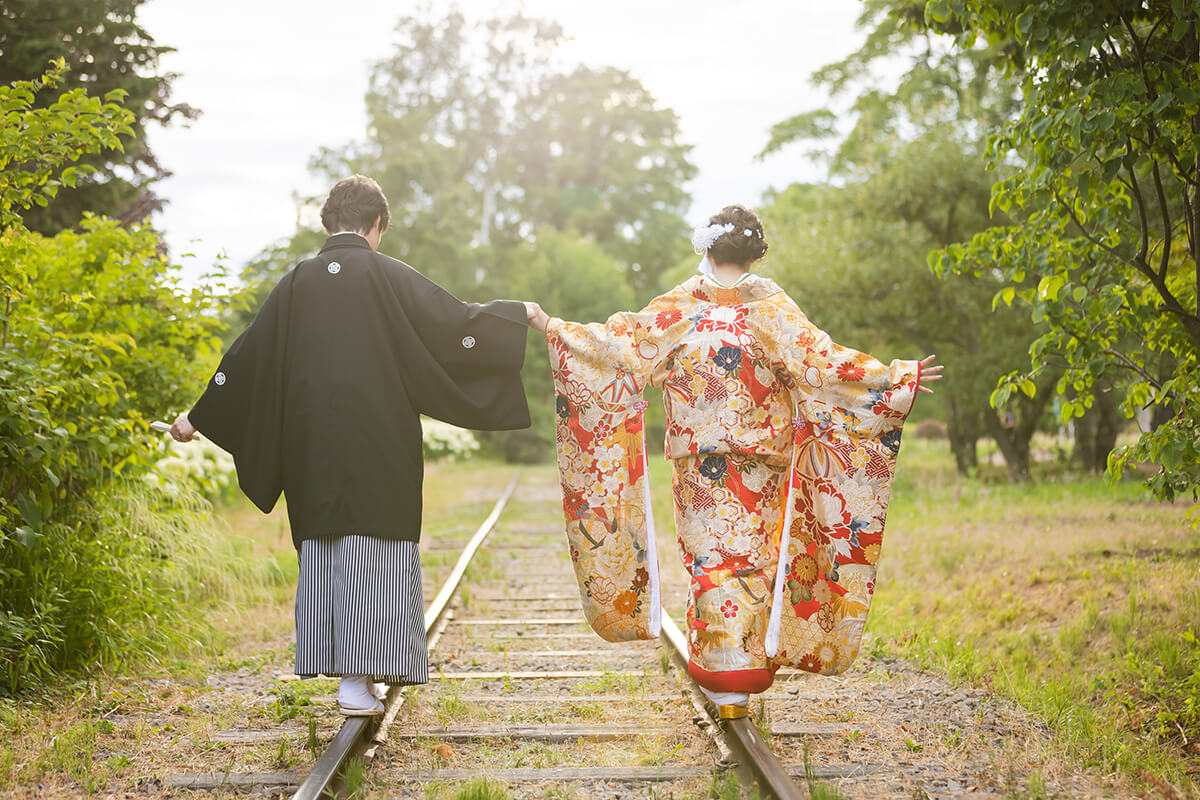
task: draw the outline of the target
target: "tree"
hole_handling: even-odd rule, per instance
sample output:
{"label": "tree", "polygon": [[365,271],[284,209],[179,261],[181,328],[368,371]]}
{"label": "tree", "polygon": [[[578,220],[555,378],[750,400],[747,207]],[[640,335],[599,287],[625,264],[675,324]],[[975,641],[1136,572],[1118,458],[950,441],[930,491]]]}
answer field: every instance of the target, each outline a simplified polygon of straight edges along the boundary
{"label": "tree", "polygon": [[684,211],[689,200],[681,187],[696,172],[679,140],[676,114],[661,108],[636,80],[615,69],[556,71],[549,60],[562,35],[556,24],[519,16],[470,24],[458,10],[439,18],[403,17],[397,27],[401,39],[393,55],[376,65],[367,95],[368,139],[345,149],[323,151],[314,162],[315,169],[333,179],[356,171],[376,178],[389,198],[400,235],[396,253],[451,289],[470,296],[496,267],[504,252],[524,244],[539,227],[572,230],[593,241],[624,266],[624,276],[647,298],[659,289],[650,277],[658,271],[640,267],[674,263],[686,246]]}
{"label": "tree", "polygon": [[86,154],[79,162],[95,170],[61,192],[46,206],[24,214],[26,227],[49,235],[77,224],[87,211],[107,215],[127,223],[140,221],[161,207],[161,200],[153,194],[152,183],[168,175],[146,143],[146,125],[152,121],[165,126],[178,117],[194,118],[198,112],[185,104],[172,104],[169,99],[174,75],[159,71],[159,57],[172,49],[155,44],[153,39],[136,21],[137,10],[144,0],[0,0],[0,84],[38,79],[53,59],[63,59],[68,71],[57,80],[66,89],[85,88],[94,97],[102,97],[117,89],[124,93],[125,107],[134,114],[122,148]]}
{"label": "tree", "polygon": [[505,164],[515,218],[548,226],[558,231],[581,231],[627,268],[626,277],[644,302],[663,288],[655,278],[664,266],[675,263],[686,248],[688,230],[683,215],[691,201],[682,184],[695,175],[695,169],[687,160],[688,147],[678,142],[678,120],[674,112],[657,106],[650,94],[627,73],[611,68],[595,70],[582,66],[567,74],[547,74],[537,88],[524,98],[518,114],[523,123],[513,139],[510,164]]}
{"label": "tree", "polygon": [[[1029,320],[1007,308],[994,309],[992,299],[1001,284],[963,278],[941,281],[928,270],[926,254],[992,226],[988,205],[993,177],[983,167],[984,132],[1012,112],[1016,90],[1012,80],[996,80],[995,67],[1001,56],[990,47],[956,51],[952,41],[923,23],[923,5],[893,0],[870,0],[858,23],[868,30],[866,43],[848,58],[820,69],[813,78],[836,94],[856,92],[848,115],[822,109],[794,116],[774,126],[765,154],[798,140],[836,141],[815,154],[828,160],[832,183],[818,187],[796,187],[776,196],[768,214],[776,240],[770,260],[779,276],[800,289],[800,300],[846,344],[936,352],[949,369],[942,391],[950,441],[959,472],[967,473],[977,465],[976,440],[986,432],[998,441],[1013,480],[1029,479],[1029,441],[1052,394],[1050,387],[1005,409],[992,409],[986,401],[997,377],[1020,365],[1036,333]],[[900,53],[909,63],[894,90],[885,90],[870,72],[875,62]],[[844,132],[834,121],[850,119]]]}
{"label": "tree", "polygon": [[[182,600],[155,591],[171,587],[167,542],[157,538],[173,512],[160,509],[154,526],[129,522],[109,500],[112,490],[151,471],[160,438],[148,436],[148,418],[186,406],[210,365],[217,339],[216,299],[208,289],[183,292],[156,233],[141,225],[120,226],[114,221],[86,215],[79,231],[64,231],[51,238],[27,230],[21,222],[26,209],[43,207],[90,169],[75,163],[81,156],[118,148],[132,133],[133,114],[120,106],[120,89],[98,99],[77,88],[38,102],[63,77],[66,65],[59,61],[47,76],[0,87],[0,564],[0,667],[9,691],[63,667],[110,658],[146,641],[139,639],[148,623]],[[129,594],[130,579],[147,591]]]}
{"label": "tree", "polygon": [[1147,482],[1157,497],[1171,498],[1180,491],[1200,495],[1200,406],[1193,400],[1200,382],[1200,172],[1200,4],[1191,0],[1089,3],[1054,0],[995,3],[978,0],[932,0],[925,11],[934,24],[957,27],[959,48],[1003,42],[1012,74],[1021,77],[1021,112],[990,139],[991,164],[1013,172],[995,186],[991,205],[1019,221],[979,233],[967,244],[950,246],[930,259],[941,272],[1002,278],[1007,284],[998,295],[1005,304],[1019,301],[1047,331],[1030,347],[1031,367],[1008,377],[995,391],[996,402],[1032,389],[1035,381],[1055,370],[1064,370],[1057,384],[1065,417],[1078,416],[1095,404],[1097,388],[1120,377],[1132,381],[1122,410],[1130,417],[1141,406],[1171,407],[1174,416],[1110,459],[1110,471],[1117,476],[1132,459],[1155,463],[1160,471]]}
{"label": "tree", "polygon": [[[550,227],[536,231],[533,240],[522,245],[509,255],[513,262],[507,293],[517,297],[536,297],[550,314],[578,321],[603,321],[616,312],[634,307],[634,292],[622,278],[618,264],[598,245],[572,231],[560,232]],[[527,353],[522,378],[530,405],[532,425],[525,431],[482,436],[511,461],[525,461],[543,456],[554,445],[555,417],[553,383],[544,335],[532,329],[528,335]]]}

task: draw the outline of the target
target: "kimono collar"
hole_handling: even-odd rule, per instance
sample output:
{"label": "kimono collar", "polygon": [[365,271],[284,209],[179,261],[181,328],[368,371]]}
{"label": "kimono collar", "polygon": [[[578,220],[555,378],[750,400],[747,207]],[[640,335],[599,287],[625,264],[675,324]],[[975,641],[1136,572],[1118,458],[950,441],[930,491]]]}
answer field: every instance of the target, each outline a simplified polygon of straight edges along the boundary
{"label": "kimono collar", "polygon": [[682,288],[694,297],[698,299],[723,305],[736,305],[759,300],[783,291],[773,280],[753,274],[749,274],[732,287],[727,287],[709,276],[703,275],[696,275],[683,284]]}
{"label": "kimono collar", "polygon": [[329,249],[353,247],[354,248],[371,249],[369,244],[365,238],[360,234],[352,232],[339,232],[328,237],[321,249],[321,253]]}

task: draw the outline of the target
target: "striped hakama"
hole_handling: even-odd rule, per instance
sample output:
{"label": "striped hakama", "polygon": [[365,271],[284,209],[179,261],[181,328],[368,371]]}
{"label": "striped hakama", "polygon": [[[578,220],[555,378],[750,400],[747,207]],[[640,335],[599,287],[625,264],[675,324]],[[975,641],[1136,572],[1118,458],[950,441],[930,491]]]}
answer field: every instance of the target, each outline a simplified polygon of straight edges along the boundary
{"label": "striped hakama", "polygon": [[365,676],[394,685],[422,684],[428,682],[428,659],[425,640],[422,580],[418,547],[415,542],[387,540],[358,535],[348,535],[336,538],[303,540],[299,555],[299,578],[295,609],[296,633],[296,674],[303,677],[324,676]]}

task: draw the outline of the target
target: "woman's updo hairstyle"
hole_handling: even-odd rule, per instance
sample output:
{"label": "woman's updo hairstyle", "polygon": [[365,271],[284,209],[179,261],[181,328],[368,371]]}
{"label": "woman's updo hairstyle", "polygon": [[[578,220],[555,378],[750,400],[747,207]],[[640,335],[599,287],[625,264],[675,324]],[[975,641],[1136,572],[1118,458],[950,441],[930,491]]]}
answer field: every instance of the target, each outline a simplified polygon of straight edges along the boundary
{"label": "woman's updo hairstyle", "polygon": [[713,264],[723,264],[727,263],[743,265],[763,257],[768,252],[768,245],[765,239],[762,223],[754,212],[740,205],[729,205],[709,218],[709,225],[719,225],[732,224],[734,229],[719,236],[708,249],[708,255]]}

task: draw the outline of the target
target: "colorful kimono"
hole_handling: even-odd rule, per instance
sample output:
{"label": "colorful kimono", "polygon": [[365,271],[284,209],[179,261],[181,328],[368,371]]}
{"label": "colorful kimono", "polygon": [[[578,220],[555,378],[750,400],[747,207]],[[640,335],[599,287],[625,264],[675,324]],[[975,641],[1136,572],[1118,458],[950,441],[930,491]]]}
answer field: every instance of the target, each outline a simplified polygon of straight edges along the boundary
{"label": "colorful kimono", "polygon": [[655,300],[642,311],[617,313],[604,324],[580,324],[551,319],[547,336],[557,395],[557,448],[568,540],[587,620],[598,634],[610,642],[657,637],[661,618],[660,582],[643,431],[644,387],[663,386],[667,417],[666,456],[674,463],[673,490],[679,552],[690,576],[687,621],[691,673],[702,686],[715,691],[758,692],[767,688],[780,664],[829,675],[845,671],[857,653],[871,598],[901,430],[918,388],[918,361],[895,361],[886,366],[869,356],[834,344],[773,281],[750,274],[731,288],[701,274]]}

